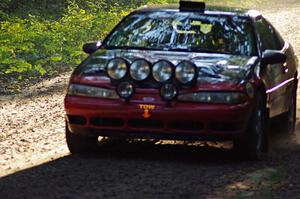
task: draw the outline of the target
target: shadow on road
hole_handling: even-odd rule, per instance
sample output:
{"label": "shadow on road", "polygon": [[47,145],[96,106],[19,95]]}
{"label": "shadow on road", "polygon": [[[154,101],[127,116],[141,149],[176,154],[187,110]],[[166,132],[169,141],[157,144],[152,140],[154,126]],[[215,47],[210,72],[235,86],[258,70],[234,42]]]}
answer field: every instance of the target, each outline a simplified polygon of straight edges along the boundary
{"label": "shadow on road", "polygon": [[18,172],[0,179],[0,198],[80,198],[84,197],[91,198],[105,198],[109,197],[126,198],[151,198],[155,197],[164,198],[188,198],[208,194],[212,185],[216,186],[222,184],[226,179],[220,180],[224,174],[228,175],[242,167],[248,164],[238,160],[233,157],[231,152],[223,149],[208,147],[196,147],[184,145],[155,145],[149,142],[138,142],[140,143],[124,144],[117,146],[102,146],[95,155],[85,156],[70,155],[29,169]]}
{"label": "shadow on road", "polygon": [[[252,162],[238,159],[231,150],[222,148],[210,147],[190,146],[186,144],[156,144],[149,142],[145,142],[123,143],[118,145],[102,145],[96,154],[83,156],[71,155],[25,170],[18,172],[0,179],[0,198],[116,198],[199,198],[199,196],[206,196],[211,195],[214,190],[232,183],[232,178],[238,179],[250,172],[267,167],[270,164],[274,164],[274,159],[258,162]],[[274,139],[281,139],[280,134],[276,125],[273,130],[275,133]]]}

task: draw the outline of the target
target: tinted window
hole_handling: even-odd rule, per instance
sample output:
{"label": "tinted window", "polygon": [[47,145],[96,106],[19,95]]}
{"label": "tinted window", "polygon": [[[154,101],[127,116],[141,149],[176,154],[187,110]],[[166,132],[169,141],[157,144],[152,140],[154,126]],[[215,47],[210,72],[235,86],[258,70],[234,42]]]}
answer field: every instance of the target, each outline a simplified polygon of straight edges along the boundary
{"label": "tinted window", "polygon": [[106,45],[111,48],[125,47],[136,48],[143,48],[161,50],[197,51],[202,52],[211,52],[244,55],[256,55],[256,48],[254,44],[254,40],[252,27],[250,23],[247,19],[238,17],[214,15],[204,15],[200,13],[162,12],[154,12],[150,13],[134,14],[126,18],[115,30],[107,40]]}
{"label": "tinted window", "polygon": [[255,23],[255,26],[259,37],[260,39],[260,43],[262,50],[263,51],[267,49],[276,50],[281,50],[283,46],[283,40],[276,31],[266,20],[262,19]]}

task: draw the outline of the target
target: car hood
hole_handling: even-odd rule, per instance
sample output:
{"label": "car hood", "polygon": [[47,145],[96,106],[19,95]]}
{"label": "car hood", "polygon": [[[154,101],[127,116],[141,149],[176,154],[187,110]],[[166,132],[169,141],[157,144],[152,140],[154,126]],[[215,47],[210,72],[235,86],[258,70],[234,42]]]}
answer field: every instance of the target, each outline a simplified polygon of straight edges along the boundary
{"label": "car hood", "polygon": [[[93,63],[97,62],[104,66],[108,63],[108,61],[116,57],[123,58],[131,62],[136,59],[145,59],[151,63],[154,63],[160,60],[167,60],[174,64],[175,66],[182,61],[187,60],[193,62],[199,69],[198,81],[203,82],[237,82],[242,81],[250,72],[252,67],[256,64],[257,57],[253,57],[232,55],[212,53],[204,53],[165,51],[134,50],[122,50],[116,49],[112,50],[100,49],[86,60],[87,63],[90,63],[94,59]],[[85,66],[83,71],[91,71],[88,64],[84,64]]]}

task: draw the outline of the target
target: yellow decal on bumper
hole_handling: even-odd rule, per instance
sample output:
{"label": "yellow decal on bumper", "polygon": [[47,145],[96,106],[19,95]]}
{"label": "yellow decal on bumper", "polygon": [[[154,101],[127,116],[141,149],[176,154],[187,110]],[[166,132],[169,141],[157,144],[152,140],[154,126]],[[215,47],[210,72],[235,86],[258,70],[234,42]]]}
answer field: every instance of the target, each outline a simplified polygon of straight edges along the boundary
{"label": "yellow decal on bumper", "polygon": [[156,106],[154,105],[140,104],[139,103],[139,108],[145,111],[144,112],[142,115],[145,119],[147,119],[151,117],[150,111],[154,109],[155,109]]}

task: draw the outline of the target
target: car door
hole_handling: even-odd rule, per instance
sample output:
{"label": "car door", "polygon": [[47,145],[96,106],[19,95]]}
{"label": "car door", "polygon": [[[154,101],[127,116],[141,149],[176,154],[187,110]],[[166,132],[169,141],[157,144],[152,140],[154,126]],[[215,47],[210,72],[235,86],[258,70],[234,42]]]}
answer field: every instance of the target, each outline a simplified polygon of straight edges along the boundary
{"label": "car door", "polygon": [[[287,111],[288,107],[288,99],[289,95],[287,95],[289,89],[286,81],[288,77],[287,63],[280,63],[276,64],[271,64],[264,66],[263,75],[263,79],[265,82],[268,99],[268,103],[270,111],[270,117],[273,117]],[[263,18],[259,19],[261,20],[256,21],[255,26],[258,36],[260,49],[262,54],[266,50],[278,50],[286,53],[288,47],[283,40],[270,23]]]}

